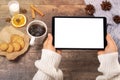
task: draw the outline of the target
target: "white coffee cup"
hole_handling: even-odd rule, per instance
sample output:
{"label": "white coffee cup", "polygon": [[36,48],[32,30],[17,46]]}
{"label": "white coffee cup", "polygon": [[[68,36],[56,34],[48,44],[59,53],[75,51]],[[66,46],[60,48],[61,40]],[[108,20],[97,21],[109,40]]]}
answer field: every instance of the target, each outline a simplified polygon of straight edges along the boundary
{"label": "white coffee cup", "polygon": [[[27,26],[27,33],[30,37],[31,38],[30,43],[30,44],[32,47],[35,43],[35,41],[38,41],[40,44],[43,43],[44,40],[47,34],[47,26],[43,21],[39,20],[34,20],[30,22]],[[36,24],[40,25],[40,27],[44,27],[45,29],[45,31],[42,35],[38,36],[34,36],[29,32],[29,28],[33,25]]]}

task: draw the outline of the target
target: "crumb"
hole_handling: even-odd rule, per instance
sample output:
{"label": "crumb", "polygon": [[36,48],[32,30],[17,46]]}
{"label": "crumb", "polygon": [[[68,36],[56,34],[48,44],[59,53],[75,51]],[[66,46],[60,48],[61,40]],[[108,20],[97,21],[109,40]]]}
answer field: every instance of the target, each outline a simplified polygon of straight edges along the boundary
{"label": "crumb", "polygon": [[85,10],[88,15],[93,15],[95,13],[95,9],[93,5],[90,4],[86,6]]}
{"label": "crumb", "polygon": [[110,2],[106,0],[107,1],[102,1],[101,7],[103,9],[101,10],[108,11],[110,10],[112,6]]}
{"label": "crumb", "polygon": [[4,21],[9,22],[11,21],[11,18],[5,18],[7,19]]}
{"label": "crumb", "polygon": [[117,24],[119,24],[120,22],[120,16],[116,15],[113,17],[113,21]]}
{"label": "crumb", "polygon": [[20,8],[20,13],[26,14],[27,12],[27,10],[23,8]]}

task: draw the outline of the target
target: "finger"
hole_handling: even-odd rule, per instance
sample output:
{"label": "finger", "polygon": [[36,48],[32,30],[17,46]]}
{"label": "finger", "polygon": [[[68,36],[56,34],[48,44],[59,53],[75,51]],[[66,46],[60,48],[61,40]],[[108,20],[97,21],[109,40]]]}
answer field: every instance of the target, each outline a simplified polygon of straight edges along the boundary
{"label": "finger", "polygon": [[48,37],[48,44],[52,45],[53,38],[51,34],[49,32]]}
{"label": "finger", "polygon": [[107,37],[108,46],[114,47],[115,50],[117,50],[117,46],[115,42],[111,36],[112,35],[108,34]]}
{"label": "finger", "polygon": [[55,51],[59,54],[62,54],[62,50],[57,50]]}
{"label": "finger", "polygon": [[101,50],[100,51],[99,50],[97,54],[100,55],[105,53],[105,51]]}
{"label": "finger", "polygon": [[48,35],[45,41],[44,40],[44,44],[45,46],[48,42]]}
{"label": "finger", "polygon": [[107,38],[106,36],[108,44],[109,45],[115,45],[115,43],[110,34],[107,34]]}

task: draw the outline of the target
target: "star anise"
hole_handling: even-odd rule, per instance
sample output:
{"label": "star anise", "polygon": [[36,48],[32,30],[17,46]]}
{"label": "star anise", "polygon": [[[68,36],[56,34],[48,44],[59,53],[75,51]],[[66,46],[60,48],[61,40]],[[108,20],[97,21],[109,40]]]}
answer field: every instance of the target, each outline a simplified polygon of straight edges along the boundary
{"label": "star anise", "polygon": [[27,10],[23,8],[20,8],[20,13],[26,14],[27,12]]}
{"label": "star anise", "polygon": [[7,19],[6,17],[6,22],[10,22],[11,20],[12,19],[8,17]]}

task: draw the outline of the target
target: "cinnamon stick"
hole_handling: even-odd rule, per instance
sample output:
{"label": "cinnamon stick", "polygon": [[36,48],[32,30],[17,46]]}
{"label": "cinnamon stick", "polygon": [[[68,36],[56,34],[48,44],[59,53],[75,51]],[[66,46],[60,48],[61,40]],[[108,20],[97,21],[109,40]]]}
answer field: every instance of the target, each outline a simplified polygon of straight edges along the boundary
{"label": "cinnamon stick", "polygon": [[32,18],[34,19],[35,17],[35,12],[31,7]]}
{"label": "cinnamon stick", "polygon": [[44,16],[43,12],[42,12],[39,10],[33,5],[31,5],[31,8],[42,16]]}

